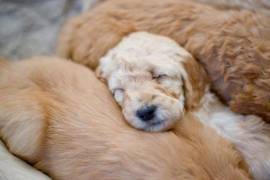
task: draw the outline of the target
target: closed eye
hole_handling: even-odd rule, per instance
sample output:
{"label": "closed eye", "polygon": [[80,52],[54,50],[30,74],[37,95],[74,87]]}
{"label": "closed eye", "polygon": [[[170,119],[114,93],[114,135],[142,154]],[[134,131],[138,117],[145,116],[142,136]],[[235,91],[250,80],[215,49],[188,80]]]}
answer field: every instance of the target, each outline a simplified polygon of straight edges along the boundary
{"label": "closed eye", "polygon": [[160,80],[168,77],[168,75],[164,74],[160,74],[156,75],[152,75],[152,78],[158,80]]}

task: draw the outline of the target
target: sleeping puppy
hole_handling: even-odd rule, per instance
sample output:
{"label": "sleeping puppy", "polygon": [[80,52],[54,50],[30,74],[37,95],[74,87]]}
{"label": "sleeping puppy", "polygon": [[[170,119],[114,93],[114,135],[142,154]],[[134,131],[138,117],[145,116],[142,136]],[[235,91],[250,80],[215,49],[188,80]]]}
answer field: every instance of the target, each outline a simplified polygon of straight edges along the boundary
{"label": "sleeping puppy", "polygon": [[187,114],[175,124],[175,131],[160,133],[145,133],[132,128],[126,124],[118,108],[106,87],[98,80],[92,72],[85,67],[59,58],[39,57],[32,59],[10,63],[6,62],[0,64],[0,135],[11,152],[45,172],[54,179],[63,180],[71,179],[82,180],[88,179],[113,180],[138,179],[173,180],[184,180],[197,179],[210,180],[214,179],[223,180],[233,179],[246,180],[250,178],[245,162],[230,142],[223,138],[210,128],[200,122],[194,114]]}
{"label": "sleeping puppy", "polygon": [[257,13],[248,11],[218,10],[206,5],[184,0],[107,0],[95,8],[67,22],[60,35],[57,51],[59,55],[88,66],[94,69],[98,64],[100,59],[125,36],[130,33],[136,31],[145,31],[167,36],[175,40],[192,54],[201,63],[208,73],[211,83],[212,88],[219,96],[222,100],[228,104],[233,111],[245,114],[255,114],[260,116],[270,123],[270,31],[270,18]]}
{"label": "sleeping puppy", "polygon": [[163,131],[172,128],[176,122],[181,120],[187,112],[196,115],[199,120],[207,126],[214,128],[217,132],[225,138],[231,141],[235,146],[243,155],[246,160],[255,179],[266,180],[270,178],[270,125],[264,123],[259,117],[239,115],[232,112],[218,100],[216,96],[208,90],[208,86],[206,74],[202,68],[188,52],[171,39],[157,35],[144,32],[138,32],[132,34],[125,38],[114,48],[109,51],[101,60],[97,72],[100,77],[105,79],[115,99],[122,108],[126,119],[133,127],[148,131]]}
{"label": "sleeping puppy", "polygon": [[136,128],[148,131],[162,131],[167,130],[173,127],[177,121],[181,119],[186,110],[190,110],[199,103],[205,87],[207,78],[205,73],[198,73],[205,71],[200,70],[192,72],[192,79],[196,89],[192,89],[187,72],[184,70],[185,66],[191,66],[195,70],[202,68],[197,63],[185,64],[195,60],[188,60],[193,58],[188,52],[171,39],[164,37],[144,32],[140,32],[132,34],[121,41],[116,47],[112,49],[100,60],[100,64],[97,70],[97,76],[102,79],[106,80],[111,91],[116,101],[121,107],[126,120]]}

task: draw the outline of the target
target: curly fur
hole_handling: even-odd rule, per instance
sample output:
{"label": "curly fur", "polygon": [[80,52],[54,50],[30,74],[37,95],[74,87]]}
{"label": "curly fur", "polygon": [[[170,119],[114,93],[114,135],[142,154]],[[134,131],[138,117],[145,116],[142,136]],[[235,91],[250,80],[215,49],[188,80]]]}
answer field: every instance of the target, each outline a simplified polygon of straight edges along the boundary
{"label": "curly fur", "polygon": [[208,6],[181,0],[168,0],[164,1],[156,0],[108,0],[98,6],[90,11],[72,19],[65,25],[59,39],[58,48],[58,54],[62,56],[70,58],[75,61],[93,68],[97,66],[100,58],[110,49],[116,45],[125,35],[135,31],[147,31],[171,37],[195,56],[203,65],[207,72],[212,82],[212,88],[219,96],[223,101],[230,105],[233,111],[245,114],[255,114],[263,117],[266,121],[270,122],[270,29],[269,27],[270,21],[269,17],[253,12],[243,10],[239,11],[228,11],[218,10]]}
{"label": "curly fur", "polygon": [[[207,85],[207,77],[201,66],[193,59],[192,55],[170,38],[145,32],[137,32],[131,34],[123,39],[118,45],[110,50],[105,56],[101,58],[100,63],[96,71],[99,78],[106,80],[109,88],[118,104],[122,107],[122,111],[125,118],[133,127],[149,131],[164,131],[173,127],[175,123],[184,115],[185,111],[189,111],[195,108],[204,94],[204,90]],[[153,106],[155,109],[150,116],[145,113],[142,118],[138,113],[139,112]],[[143,117],[148,117],[146,121]]]}

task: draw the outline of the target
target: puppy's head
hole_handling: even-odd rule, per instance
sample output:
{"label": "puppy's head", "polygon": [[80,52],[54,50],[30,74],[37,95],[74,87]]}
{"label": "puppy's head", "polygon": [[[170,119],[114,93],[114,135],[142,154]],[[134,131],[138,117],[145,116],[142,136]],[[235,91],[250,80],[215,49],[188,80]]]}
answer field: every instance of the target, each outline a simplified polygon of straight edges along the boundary
{"label": "puppy's head", "polygon": [[101,60],[100,65],[96,72],[99,77],[106,80],[110,89],[113,94],[116,101],[122,107],[123,113],[127,121],[135,128],[150,131],[163,131],[172,128],[176,121],[181,119],[186,110],[192,109],[199,103],[200,99],[204,92],[205,88],[205,73],[189,53],[172,40],[164,37],[142,32],[134,33],[124,39],[113,49],[105,56]]}

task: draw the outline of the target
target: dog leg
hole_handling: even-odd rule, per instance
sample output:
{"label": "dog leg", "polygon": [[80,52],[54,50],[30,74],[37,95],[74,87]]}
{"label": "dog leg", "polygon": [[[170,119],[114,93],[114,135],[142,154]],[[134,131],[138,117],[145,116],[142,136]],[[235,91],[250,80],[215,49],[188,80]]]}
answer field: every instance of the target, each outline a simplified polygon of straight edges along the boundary
{"label": "dog leg", "polygon": [[18,156],[31,163],[35,163],[37,160],[42,148],[41,148],[46,126],[45,117],[46,115],[43,108],[38,100],[42,95],[38,92],[33,92],[30,88],[20,87],[20,89],[14,88],[9,88],[1,87],[0,92],[0,135],[2,139],[6,144],[10,151]]}

